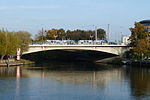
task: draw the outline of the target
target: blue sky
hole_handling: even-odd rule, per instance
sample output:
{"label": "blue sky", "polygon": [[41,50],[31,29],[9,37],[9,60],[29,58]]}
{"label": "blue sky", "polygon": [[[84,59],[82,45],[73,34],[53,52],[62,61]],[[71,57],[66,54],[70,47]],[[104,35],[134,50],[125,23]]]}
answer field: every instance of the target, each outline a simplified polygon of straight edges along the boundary
{"label": "blue sky", "polygon": [[0,0],[0,28],[6,28],[11,31],[24,30],[31,32],[33,35],[37,33],[42,27],[46,29],[57,28],[72,29],[70,30],[77,29],[94,29],[93,25],[97,26],[99,28],[103,28],[107,31],[107,25],[110,24],[110,34],[111,40],[115,40],[119,38],[120,38],[120,33],[124,34],[125,35],[129,35],[130,33],[129,28],[133,26],[135,21],[140,21],[146,19],[150,19],[149,8],[150,10],[150,0]]}

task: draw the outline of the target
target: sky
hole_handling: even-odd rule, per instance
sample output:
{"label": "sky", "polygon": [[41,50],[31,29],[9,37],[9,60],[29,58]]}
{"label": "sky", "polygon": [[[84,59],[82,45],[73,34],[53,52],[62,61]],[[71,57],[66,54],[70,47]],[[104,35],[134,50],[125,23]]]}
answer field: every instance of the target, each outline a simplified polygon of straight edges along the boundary
{"label": "sky", "polygon": [[0,28],[7,28],[7,30],[14,31],[24,30],[29,32],[31,32],[33,37],[37,32],[43,28],[46,30],[48,29],[57,28],[63,28],[66,30],[71,29],[69,30],[81,29],[90,30],[90,29],[94,30],[94,26],[105,29],[107,32],[108,25],[109,23],[110,27],[109,29],[110,35],[110,40],[117,40],[121,38],[121,34],[124,35],[130,35],[130,33],[129,28],[134,27],[134,22],[138,22],[138,21],[150,19],[150,15],[149,10],[150,8],[149,3],[150,5],[150,0],[0,0]]}

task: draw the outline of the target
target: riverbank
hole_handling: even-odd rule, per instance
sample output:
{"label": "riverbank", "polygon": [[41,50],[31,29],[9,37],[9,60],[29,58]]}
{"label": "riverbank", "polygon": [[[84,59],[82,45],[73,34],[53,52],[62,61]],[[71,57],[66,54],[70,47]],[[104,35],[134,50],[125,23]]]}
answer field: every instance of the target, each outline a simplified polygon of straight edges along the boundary
{"label": "riverbank", "polygon": [[144,67],[142,66],[146,67],[150,67],[150,60],[123,60],[122,63],[126,65],[133,65],[139,67]]}
{"label": "riverbank", "polygon": [[104,61],[100,62],[97,63],[104,63],[114,65],[127,65],[139,67],[149,67],[150,69],[150,60],[133,60],[125,59],[121,57],[111,57],[113,58],[106,59],[106,62],[104,58]]}
{"label": "riverbank", "polygon": [[100,60],[97,60],[96,63],[101,63],[115,65],[122,65],[122,59],[123,61],[122,57],[118,56],[113,57]]}
{"label": "riverbank", "polygon": [[10,59],[9,61],[7,60],[2,60],[0,63],[0,67],[4,67],[8,66],[6,67],[14,66],[25,65],[30,64],[34,64],[34,62],[27,60],[22,59],[18,61],[14,59]]}

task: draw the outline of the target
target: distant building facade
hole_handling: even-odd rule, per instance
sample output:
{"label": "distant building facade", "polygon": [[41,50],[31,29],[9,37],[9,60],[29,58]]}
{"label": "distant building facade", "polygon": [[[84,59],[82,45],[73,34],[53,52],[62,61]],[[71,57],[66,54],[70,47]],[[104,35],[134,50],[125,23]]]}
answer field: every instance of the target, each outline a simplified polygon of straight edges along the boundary
{"label": "distant building facade", "polygon": [[144,20],[139,22],[139,23],[143,24],[145,27],[147,27],[149,32],[150,32],[150,20]]}
{"label": "distant building facade", "polygon": [[128,45],[130,42],[129,38],[131,37],[129,36],[123,36],[122,39],[122,44],[124,45]]}
{"label": "distant building facade", "polygon": [[139,22],[144,25],[148,30],[149,34],[148,37],[149,35],[148,39],[149,37],[149,43],[150,41],[150,20],[144,20]]}

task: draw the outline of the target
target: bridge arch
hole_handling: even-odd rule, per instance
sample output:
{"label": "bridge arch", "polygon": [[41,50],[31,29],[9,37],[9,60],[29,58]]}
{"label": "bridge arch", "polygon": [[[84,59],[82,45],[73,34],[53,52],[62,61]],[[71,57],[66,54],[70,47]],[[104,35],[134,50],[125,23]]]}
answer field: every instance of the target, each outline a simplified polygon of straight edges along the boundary
{"label": "bridge arch", "polygon": [[26,54],[38,52],[52,50],[87,50],[96,51],[108,53],[121,56],[123,53],[129,49],[129,47],[122,45],[31,45],[30,44],[29,49],[28,51],[23,53],[23,55]]}

